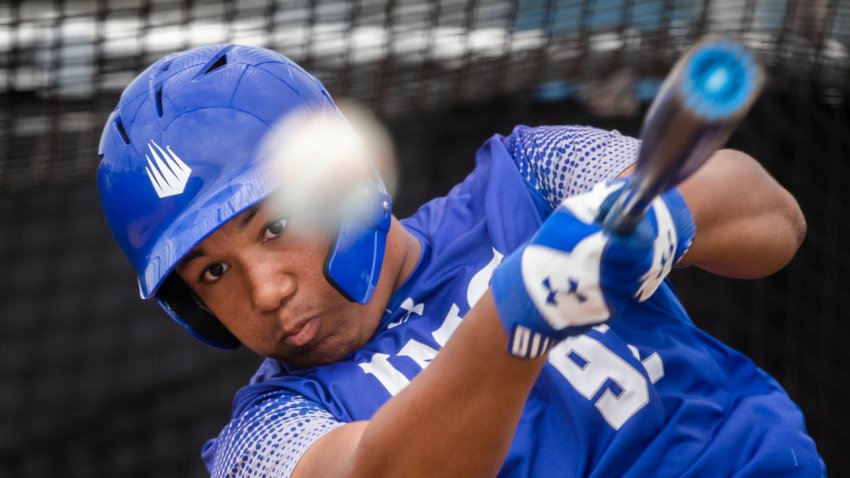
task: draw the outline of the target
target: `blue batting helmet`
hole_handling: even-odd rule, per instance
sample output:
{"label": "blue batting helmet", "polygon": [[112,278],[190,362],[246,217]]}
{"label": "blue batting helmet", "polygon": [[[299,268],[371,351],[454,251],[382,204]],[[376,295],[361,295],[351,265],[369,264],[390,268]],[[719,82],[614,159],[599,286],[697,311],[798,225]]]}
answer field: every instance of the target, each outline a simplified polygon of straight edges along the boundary
{"label": "blue batting helmet", "polygon": [[[172,271],[188,252],[224,223],[269,196],[277,188],[267,160],[260,154],[260,143],[270,127],[289,114],[305,109],[318,114],[340,114],[321,83],[285,56],[266,49],[233,45],[214,45],[169,55],[150,66],[125,89],[116,108],[108,119],[100,141],[98,180],[102,208],[112,233],[137,272],[141,296],[145,299],[155,297],[166,312],[202,342],[222,348],[238,348],[239,342]],[[370,301],[380,272],[390,220],[390,198],[378,177],[366,214],[353,219],[343,217],[325,262],[325,277],[345,298],[362,303]]]}

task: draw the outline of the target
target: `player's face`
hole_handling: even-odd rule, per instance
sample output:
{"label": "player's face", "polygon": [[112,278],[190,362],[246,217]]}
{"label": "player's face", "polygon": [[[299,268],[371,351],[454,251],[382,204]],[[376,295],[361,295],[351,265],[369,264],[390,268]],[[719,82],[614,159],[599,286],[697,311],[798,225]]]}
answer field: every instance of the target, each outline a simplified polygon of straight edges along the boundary
{"label": "player's face", "polygon": [[287,228],[286,218],[275,216],[271,207],[261,206],[245,212],[231,220],[203,241],[177,268],[177,272],[230,331],[246,346],[257,353],[299,367],[303,367],[336,361],[366,343],[376,329],[388,300],[388,287],[379,286],[370,304],[362,305],[347,301],[323,277],[323,266],[329,243],[328,238],[320,234],[295,233]]}

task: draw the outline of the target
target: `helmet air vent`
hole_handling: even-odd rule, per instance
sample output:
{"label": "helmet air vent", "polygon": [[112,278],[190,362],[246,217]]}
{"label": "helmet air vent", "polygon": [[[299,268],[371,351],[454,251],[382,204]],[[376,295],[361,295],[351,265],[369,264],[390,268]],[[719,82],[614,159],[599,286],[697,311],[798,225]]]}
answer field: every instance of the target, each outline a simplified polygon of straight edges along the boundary
{"label": "helmet air vent", "polygon": [[154,73],[150,77],[150,91],[153,98],[155,110],[158,117],[163,117],[163,105],[162,94],[163,84],[168,78],[162,74],[170,69],[170,67],[176,59],[176,54],[163,59]]}
{"label": "helmet air vent", "polygon": [[231,49],[235,48],[235,45],[225,45],[217,50],[215,53],[210,56],[206,63],[198,70],[193,79],[197,80],[227,65],[229,61],[228,55]]}
{"label": "helmet air vent", "polygon": [[227,55],[222,55],[205,70],[203,74],[205,75],[226,65],[227,63]]}
{"label": "helmet air vent", "polygon": [[126,145],[130,145],[131,141],[125,129],[122,120],[118,115],[114,121],[114,124],[120,136]]}
{"label": "helmet air vent", "polygon": [[158,117],[163,117],[163,105],[162,92],[162,88],[158,88],[155,93],[155,106]]}

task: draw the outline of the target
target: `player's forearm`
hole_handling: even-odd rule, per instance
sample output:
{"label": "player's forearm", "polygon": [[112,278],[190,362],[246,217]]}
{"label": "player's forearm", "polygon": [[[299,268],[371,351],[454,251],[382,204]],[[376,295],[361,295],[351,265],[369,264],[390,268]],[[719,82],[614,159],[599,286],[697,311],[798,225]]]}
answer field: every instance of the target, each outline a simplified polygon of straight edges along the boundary
{"label": "player's forearm", "polygon": [[470,312],[452,338],[430,365],[403,391],[379,410],[364,433],[359,447],[366,465],[364,476],[495,476],[508,450],[525,401],[545,359],[529,360],[515,358],[507,355],[507,336],[498,317],[489,291]]}
{"label": "player's forearm", "polygon": [[323,468],[323,473],[304,473],[297,476],[343,476],[386,477],[447,476],[470,477],[495,476],[506,455],[528,394],[545,361],[545,357],[534,360],[513,358],[507,352],[507,336],[498,317],[489,291],[467,315],[450,340],[433,361],[408,387],[386,403],[368,423],[353,424],[353,430],[336,430],[316,443],[307,464],[314,472],[324,465],[315,458],[324,455],[340,463],[336,469]]}
{"label": "player's forearm", "polygon": [[766,276],[784,267],[797,251],[805,235],[805,220],[794,198],[780,185],[750,156],[734,150],[720,150],[695,174],[678,187],[693,213],[697,232],[691,247],[679,264],[694,265],[723,276],[741,278],[756,278]]}

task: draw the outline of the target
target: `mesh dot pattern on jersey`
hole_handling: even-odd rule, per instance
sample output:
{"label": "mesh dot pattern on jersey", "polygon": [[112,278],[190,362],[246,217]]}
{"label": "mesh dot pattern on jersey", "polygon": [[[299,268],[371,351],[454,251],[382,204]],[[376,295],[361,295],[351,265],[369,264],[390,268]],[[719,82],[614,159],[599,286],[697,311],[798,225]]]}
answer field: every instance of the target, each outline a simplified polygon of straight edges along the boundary
{"label": "mesh dot pattern on jersey", "polygon": [[522,176],[531,187],[539,192],[552,209],[556,208],[564,198],[590,190],[594,184],[612,179],[637,160],[640,144],[640,140],[622,135],[616,131],[609,131],[583,126],[541,126],[537,127],[517,126],[503,142],[514,160]]}
{"label": "mesh dot pattern on jersey", "polygon": [[289,477],[300,459],[306,451],[317,439],[333,429],[343,424],[318,405],[297,394],[286,392],[274,392],[260,398],[259,402],[236,417],[224,428],[215,441],[206,445],[203,454],[212,478],[259,477]]}

